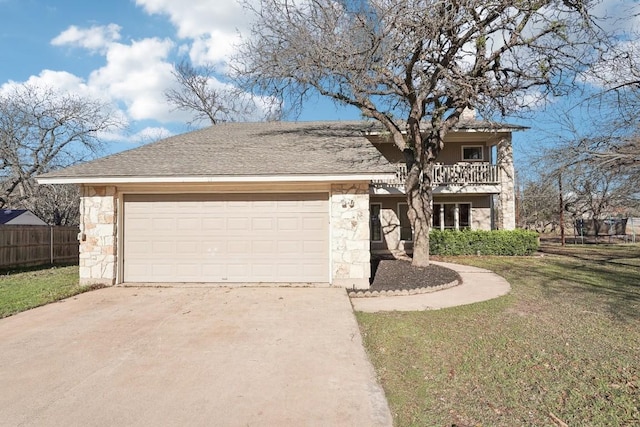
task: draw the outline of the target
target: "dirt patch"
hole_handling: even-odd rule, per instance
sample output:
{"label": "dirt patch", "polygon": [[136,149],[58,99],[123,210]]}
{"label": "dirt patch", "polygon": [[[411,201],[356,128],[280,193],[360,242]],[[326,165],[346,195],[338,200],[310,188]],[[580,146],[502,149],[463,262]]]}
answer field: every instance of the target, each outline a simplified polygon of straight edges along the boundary
{"label": "dirt patch", "polygon": [[372,281],[369,291],[376,291],[405,290],[435,287],[439,287],[456,281],[461,282],[461,278],[459,274],[453,270],[440,266],[432,264],[424,268],[417,268],[412,266],[410,261],[400,260],[383,260],[372,260]]}

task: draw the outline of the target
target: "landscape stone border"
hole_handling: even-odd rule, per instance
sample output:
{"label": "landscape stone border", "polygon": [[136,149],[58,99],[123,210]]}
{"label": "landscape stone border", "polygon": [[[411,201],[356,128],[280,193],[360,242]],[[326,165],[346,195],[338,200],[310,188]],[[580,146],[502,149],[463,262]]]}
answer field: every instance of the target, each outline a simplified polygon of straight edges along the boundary
{"label": "landscape stone border", "polygon": [[458,286],[462,284],[462,280],[454,280],[454,281],[440,285],[409,289],[404,289],[375,291],[360,289],[352,289],[348,290],[348,296],[351,298],[365,298],[385,296],[404,296],[421,294],[434,292]]}

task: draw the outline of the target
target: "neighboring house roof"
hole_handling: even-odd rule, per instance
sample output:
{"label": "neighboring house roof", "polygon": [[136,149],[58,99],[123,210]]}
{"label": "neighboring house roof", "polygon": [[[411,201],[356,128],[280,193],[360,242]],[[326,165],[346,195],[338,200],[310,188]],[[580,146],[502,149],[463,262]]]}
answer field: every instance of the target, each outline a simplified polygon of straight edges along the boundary
{"label": "neighboring house roof", "polygon": [[23,210],[16,210],[6,209],[4,210],[0,210],[0,225],[47,225],[46,223],[30,211],[22,209]]}
{"label": "neighboring house roof", "polygon": [[258,123],[226,123],[171,137],[131,150],[42,175],[37,180],[42,183],[83,182],[96,182],[100,179],[113,182],[134,182],[143,177],[185,182],[195,182],[198,178],[227,177],[229,181],[239,177],[300,176],[318,175],[331,176],[362,176],[363,180],[374,174],[388,175],[395,172],[394,168],[366,139],[365,132],[371,125],[364,122],[262,122]]}

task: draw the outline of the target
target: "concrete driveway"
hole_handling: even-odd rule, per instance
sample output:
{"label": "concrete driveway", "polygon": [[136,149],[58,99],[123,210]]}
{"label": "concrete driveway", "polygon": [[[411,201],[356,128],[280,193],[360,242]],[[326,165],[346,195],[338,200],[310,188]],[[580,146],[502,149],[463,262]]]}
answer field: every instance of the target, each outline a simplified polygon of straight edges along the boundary
{"label": "concrete driveway", "polygon": [[385,398],[362,346],[361,339],[345,289],[330,288],[140,288],[114,287],[95,291],[0,320],[0,425],[103,426],[184,426],[389,426],[392,422]]}

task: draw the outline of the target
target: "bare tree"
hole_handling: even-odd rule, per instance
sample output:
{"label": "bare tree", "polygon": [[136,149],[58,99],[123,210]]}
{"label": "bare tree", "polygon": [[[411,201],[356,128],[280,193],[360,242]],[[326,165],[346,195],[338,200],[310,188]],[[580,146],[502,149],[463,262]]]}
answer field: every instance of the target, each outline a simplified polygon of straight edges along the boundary
{"label": "bare tree", "polygon": [[55,185],[41,185],[33,184],[31,197],[21,201],[21,206],[31,211],[44,221],[51,225],[62,226],[70,226],[79,224],[80,210],[80,194],[78,186],[73,184]]}
{"label": "bare tree", "polygon": [[538,177],[528,179],[523,182],[520,197],[519,210],[520,226],[527,229],[532,229],[540,233],[549,232],[555,232],[559,225],[559,219],[560,215],[558,202],[559,197],[557,185],[553,185],[548,176],[536,176]]}
{"label": "bare tree", "polygon": [[413,265],[428,266],[432,192],[430,179],[433,165],[444,146],[445,135],[456,127],[465,108],[474,108],[488,117],[495,112],[505,114],[526,106],[535,98],[543,98],[550,94],[561,94],[571,82],[575,70],[589,59],[586,55],[597,44],[589,12],[592,1],[588,0],[360,0],[353,1],[316,0],[260,0],[258,7],[245,2],[256,18],[251,37],[242,46],[237,60],[236,71],[245,85],[259,92],[281,97],[295,109],[312,93],[319,93],[340,103],[357,107],[365,117],[377,120],[385,127],[393,141],[404,154],[409,172],[406,187],[410,218],[414,232]]}
{"label": "bare tree", "polygon": [[99,132],[107,131],[123,125],[119,119],[105,103],[73,94],[57,92],[53,89],[40,87],[29,84],[22,84],[0,95],[0,208],[7,206],[19,207],[31,199],[32,207],[38,197],[37,185],[33,179],[36,175],[83,160],[92,155],[100,148]]}
{"label": "bare tree", "polygon": [[[217,71],[213,65],[194,66],[188,60],[184,60],[174,66],[173,74],[177,87],[165,91],[165,99],[177,109],[192,113],[194,118],[189,124],[208,122],[213,125],[223,122],[230,122],[243,120],[257,115],[259,109],[253,97],[234,86],[221,83],[216,79]],[[278,110],[267,108],[268,112],[265,118],[269,120],[277,119],[279,115]]]}
{"label": "bare tree", "polygon": [[[543,231],[554,231],[556,225],[562,225],[561,215],[566,212],[573,221],[577,219],[604,219],[608,217],[631,216],[637,215],[640,207],[640,193],[637,188],[638,178],[638,170],[616,160],[608,161],[593,156],[593,152],[585,148],[586,141],[569,132],[564,139],[557,138],[555,145],[538,154],[537,158],[532,158],[531,166],[537,169],[537,176],[528,180],[524,186],[521,207],[523,225]],[[558,200],[562,200],[562,207],[558,207]],[[577,127],[574,132],[582,132]]]}
{"label": "bare tree", "polygon": [[[595,91],[584,98],[578,107],[587,112],[589,122],[596,124],[581,133],[575,132],[575,137],[569,147],[573,156],[584,162],[595,164],[603,170],[618,170],[624,174],[632,173],[636,179],[640,179],[640,128],[639,124],[640,98],[640,46],[638,42],[640,33],[635,33],[619,35],[620,41],[601,52],[599,59],[582,74],[583,79],[595,87]],[[638,16],[638,5],[628,13]]]}

